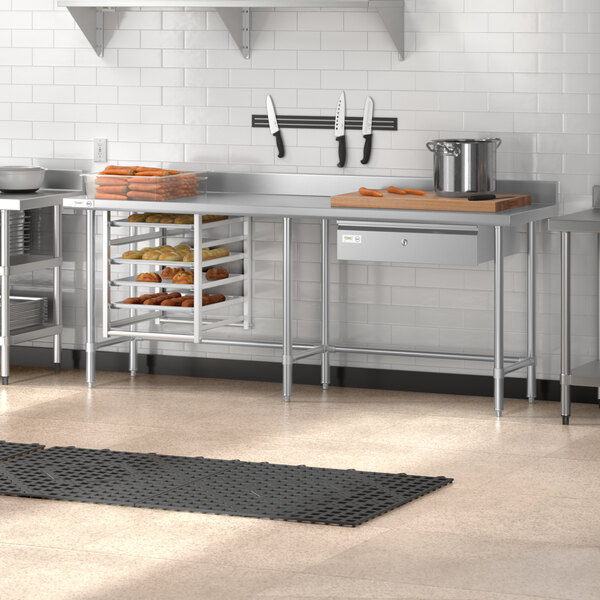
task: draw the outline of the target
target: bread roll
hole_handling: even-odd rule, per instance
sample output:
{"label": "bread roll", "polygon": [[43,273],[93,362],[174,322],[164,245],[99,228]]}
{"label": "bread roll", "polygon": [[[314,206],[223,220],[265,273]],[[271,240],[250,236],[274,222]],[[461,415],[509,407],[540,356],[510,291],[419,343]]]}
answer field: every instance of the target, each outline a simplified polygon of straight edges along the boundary
{"label": "bread roll", "polygon": [[160,223],[162,218],[162,215],[151,215],[146,218],[146,222],[149,223]]}
{"label": "bread roll", "polygon": [[194,254],[193,252],[189,252],[183,256],[183,262],[194,262]]}
{"label": "bread roll", "polygon": [[142,257],[143,260],[156,260],[160,257],[161,253],[160,251],[156,250],[150,250],[146,252],[145,252]]}
{"label": "bread roll", "polygon": [[173,217],[168,216],[164,216],[160,221],[160,223],[164,223],[169,224],[174,223],[174,221]]}
{"label": "bread roll", "polygon": [[135,297],[131,297],[123,300],[122,303],[127,304],[141,304],[142,302],[139,298]]}
{"label": "bread roll", "polygon": [[181,306],[186,308],[193,307],[194,307],[194,300],[193,298],[189,298],[184,300],[183,301],[181,305]]}
{"label": "bread roll", "polygon": [[175,217],[174,222],[176,224],[193,224],[194,222],[194,216],[192,215],[179,215]]}
{"label": "bread roll", "polygon": [[177,297],[179,298],[169,298],[162,301],[161,304],[163,306],[181,306],[184,301],[181,297]]}
{"label": "bread roll", "polygon": [[148,299],[143,302],[144,305],[160,305],[165,298],[160,296],[159,296],[152,298]]}
{"label": "bread roll", "polygon": [[145,214],[131,214],[127,219],[128,222],[145,222],[147,215]]}
{"label": "bread roll", "polygon": [[174,275],[172,281],[173,284],[179,284],[188,285],[194,283],[194,275],[193,271],[184,271]]}
{"label": "bread roll", "polygon": [[123,259],[133,260],[137,260],[142,259],[144,253],[141,251],[134,250],[130,250],[123,253],[122,256]]}
{"label": "bread roll", "polygon": [[209,304],[220,303],[218,302],[223,302],[227,299],[226,298],[223,294],[211,294],[213,295],[209,295]]}
{"label": "bread roll", "polygon": [[205,261],[226,257],[230,255],[230,251],[224,247],[218,247],[220,248],[208,249],[204,248],[202,251],[202,260]]}
{"label": "bread roll", "polygon": [[179,292],[172,292],[167,295],[167,299],[180,298],[182,297],[182,294]]}
{"label": "bread roll", "polygon": [[159,283],[162,281],[161,276],[157,273],[141,273],[136,277],[136,281],[139,282]]}
{"label": "bread roll", "polygon": [[161,276],[163,280],[171,280],[175,274],[185,271],[183,267],[166,267],[161,271]]}
{"label": "bread roll", "polygon": [[159,254],[159,260],[163,261],[176,262],[180,262],[182,257],[178,254],[174,252],[170,251],[166,251]]}
{"label": "bread roll", "polygon": [[187,244],[182,243],[175,246],[174,249],[178,251],[182,251],[185,253],[183,254],[188,253],[192,251],[192,248]]}
{"label": "bread roll", "polygon": [[224,279],[229,277],[229,273],[226,269],[222,268],[211,268],[206,271],[206,281],[214,281]]}

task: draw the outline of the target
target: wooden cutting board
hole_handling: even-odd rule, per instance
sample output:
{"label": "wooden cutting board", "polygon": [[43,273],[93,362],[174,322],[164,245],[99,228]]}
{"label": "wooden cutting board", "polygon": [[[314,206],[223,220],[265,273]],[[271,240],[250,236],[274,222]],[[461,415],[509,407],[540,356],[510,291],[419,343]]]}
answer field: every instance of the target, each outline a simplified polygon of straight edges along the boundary
{"label": "wooden cutting board", "polygon": [[531,195],[504,195],[498,194],[496,200],[471,201],[466,198],[449,198],[437,196],[432,192],[426,192],[425,196],[392,194],[384,190],[379,190],[384,194],[382,198],[361,195],[358,191],[334,196],[331,197],[331,207],[340,207],[368,208],[391,209],[472,212],[494,213],[530,205],[532,202]]}

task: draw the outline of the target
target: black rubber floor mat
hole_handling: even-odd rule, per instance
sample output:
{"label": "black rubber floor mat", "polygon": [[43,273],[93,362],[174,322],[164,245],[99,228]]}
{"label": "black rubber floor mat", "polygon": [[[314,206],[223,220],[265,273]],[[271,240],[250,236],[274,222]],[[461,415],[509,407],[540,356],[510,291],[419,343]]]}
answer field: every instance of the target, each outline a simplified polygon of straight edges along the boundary
{"label": "black rubber floor mat", "polygon": [[35,444],[13,443],[0,440],[0,462],[6,461],[18,457],[35,452],[44,448],[44,446],[39,444]]}
{"label": "black rubber floor mat", "polygon": [[452,482],[447,478],[356,471],[189,457],[182,457],[62,447],[54,447],[0,465],[0,494],[120,505],[317,523],[356,526]]}

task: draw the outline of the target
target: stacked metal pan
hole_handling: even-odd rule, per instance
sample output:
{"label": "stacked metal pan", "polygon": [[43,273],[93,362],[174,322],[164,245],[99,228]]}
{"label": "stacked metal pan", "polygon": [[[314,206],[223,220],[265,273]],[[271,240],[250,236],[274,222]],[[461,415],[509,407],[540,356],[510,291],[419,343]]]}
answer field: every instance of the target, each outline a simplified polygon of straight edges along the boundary
{"label": "stacked metal pan", "polygon": [[[10,296],[10,327],[11,331],[31,327],[44,325],[48,320],[48,298],[35,298],[16,296]],[[2,302],[2,298],[0,298],[0,303]]]}
{"label": "stacked metal pan", "polygon": [[30,223],[30,215],[23,211],[10,211],[10,255],[22,255],[30,251],[31,240]]}

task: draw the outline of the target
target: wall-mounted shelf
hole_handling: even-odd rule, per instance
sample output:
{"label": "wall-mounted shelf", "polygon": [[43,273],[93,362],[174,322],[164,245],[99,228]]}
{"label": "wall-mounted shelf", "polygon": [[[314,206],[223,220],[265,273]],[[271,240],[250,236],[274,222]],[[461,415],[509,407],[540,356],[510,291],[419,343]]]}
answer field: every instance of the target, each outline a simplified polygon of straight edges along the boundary
{"label": "wall-mounted shelf", "polygon": [[104,12],[120,8],[212,8],[216,9],[240,50],[245,58],[250,59],[251,9],[257,8],[373,8],[378,11],[399,53],[399,57],[402,61],[404,57],[404,0],[142,0],[58,0],[58,6],[67,8],[98,56],[102,56],[104,51]]}

